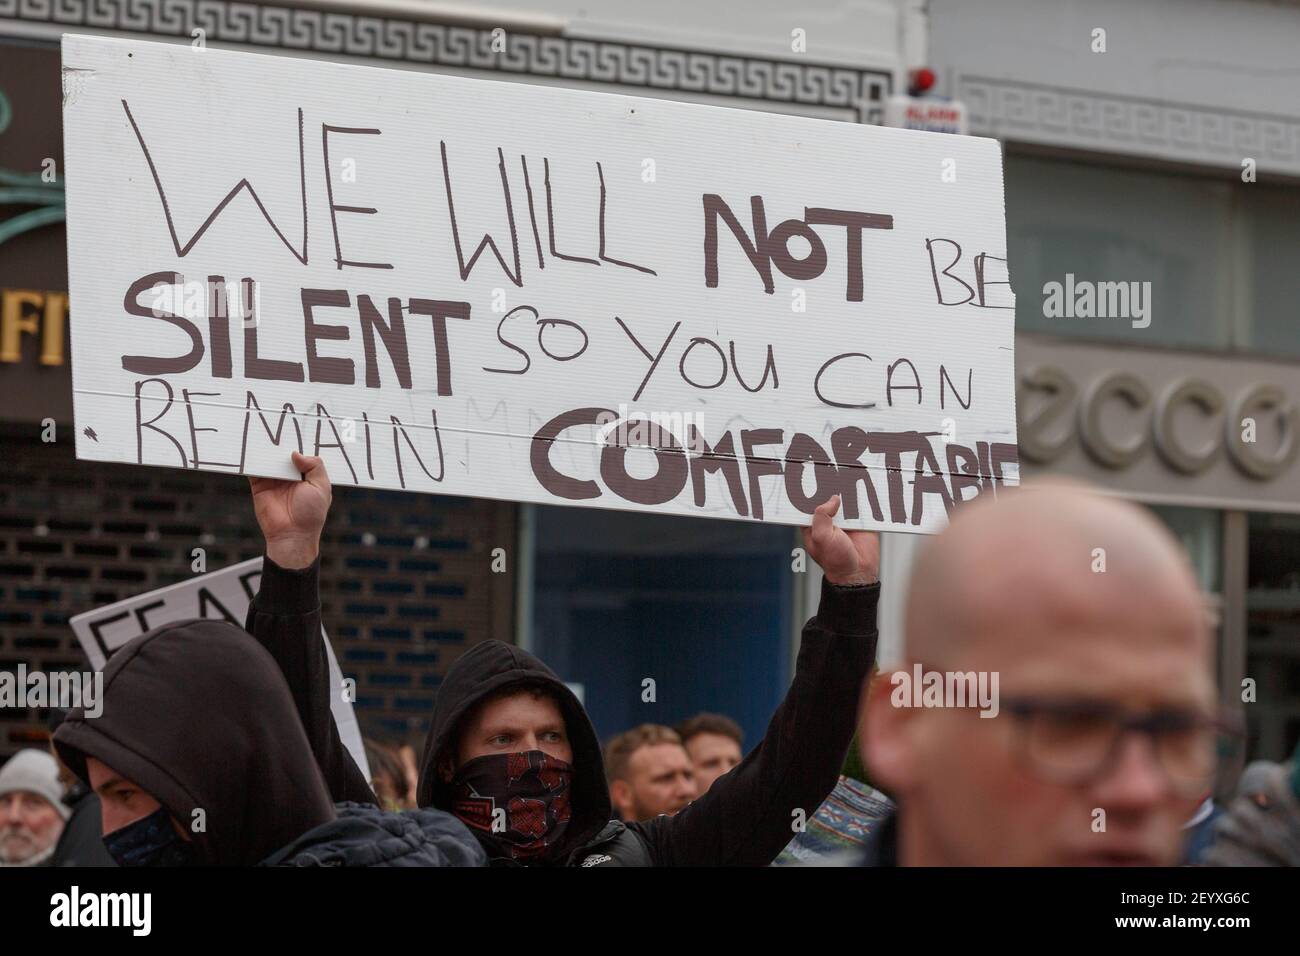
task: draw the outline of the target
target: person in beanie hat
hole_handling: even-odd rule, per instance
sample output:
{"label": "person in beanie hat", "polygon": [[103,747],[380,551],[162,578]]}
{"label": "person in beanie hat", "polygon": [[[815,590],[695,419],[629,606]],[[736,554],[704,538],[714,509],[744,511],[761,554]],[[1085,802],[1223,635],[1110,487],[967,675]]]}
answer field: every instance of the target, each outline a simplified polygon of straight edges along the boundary
{"label": "person in beanie hat", "polygon": [[70,812],[63,800],[63,790],[59,780],[57,763],[48,753],[34,749],[20,751],[0,769],[0,866],[35,866],[48,865]]}

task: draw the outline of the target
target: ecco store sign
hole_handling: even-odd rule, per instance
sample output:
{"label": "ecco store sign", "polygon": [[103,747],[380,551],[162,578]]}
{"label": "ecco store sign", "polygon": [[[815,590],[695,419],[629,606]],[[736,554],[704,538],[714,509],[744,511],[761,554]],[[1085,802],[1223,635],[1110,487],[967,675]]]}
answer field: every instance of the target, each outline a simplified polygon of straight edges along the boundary
{"label": "ecco store sign", "polygon": [[[1283,474],[1300,453],[1300,406],[1277,385],[1252,385],[1228,396],[1205,378],[1179,377],[1156,393],[1142,378],[1125,371],[1107,372],[1081,384],[1058,365],[1036,365],[1021,375],[1021,389],[1049,394],[1049,403],[1029,419],[1021,419],[1021,458],[1046,465],[1061,457],[1075,436],[1047,437],[1063,416],[1075,415],[1075,432],[1090,457],[1102,466],[1122,470],[1153,451],[1172,469],[1186,475],[1199,475],[1225,454],[1242,474],[1264,482]],[[1185,408],[1214,424],[1213,431],[1199,442],[1188,440],[1177,426]],[[1119,405],[1135,426],[1126,434],[1110,433],[1101,420],[1110,405]],[[1276,422],[1282,438],[1267,450],[1260,438],[1270,420]]]}
{"label": "ecco store sign", "polygon": [[1019,450],[1022,461],[1052,471],[1076,474],[1122,490],[1230,499],[1233,507],[1288,505],[1285,510],[1300,510],[1300,489],[1294,487],[1295,464],[1300,454],[1300,367],[1172,353],[1146,353],[1079,345],[1027,348],[1018,336],[1018,376]]}

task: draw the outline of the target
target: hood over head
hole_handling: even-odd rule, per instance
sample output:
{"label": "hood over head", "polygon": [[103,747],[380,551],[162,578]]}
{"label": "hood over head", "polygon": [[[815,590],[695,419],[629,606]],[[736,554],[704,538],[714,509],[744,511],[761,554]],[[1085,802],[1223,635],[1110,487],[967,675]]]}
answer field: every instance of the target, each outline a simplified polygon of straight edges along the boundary
{"label": "hood over head", "polygon": [[[495,640],[478,643],[461,656],[448,671],[438,691],[422,761],[417,796],[419,806],[452,809],[452,787],[439,775],[439,756],[454,749],[462,721],[474,706],[490,695],[518,684],[546,688],[559,703],[566,725],[573,753],[572,815],[565,838],[548,860],[553,863],[592,838],[609,823],[612,812],[599,741],[590,719],[572,691],[539,659],[515,646]],[[496,855],[490,839],[474,830],[491,854]]]}
{"label": "hood over head", "polygon": [[[235,625],[208,619],[166,624],[137,637],[116,651],[105,666],[101,716],[88,718],[81,707],[72,710],[52,738],[62,761],[88,785],[87,756],[96,758],[152,796],[188,831],[203,864],[252,866],[309,830],[335,817],[333,804],[299,719],[291,692],[273,658],[254,638]],[[202,810],[205,831],[193,832],[194,810]]]}

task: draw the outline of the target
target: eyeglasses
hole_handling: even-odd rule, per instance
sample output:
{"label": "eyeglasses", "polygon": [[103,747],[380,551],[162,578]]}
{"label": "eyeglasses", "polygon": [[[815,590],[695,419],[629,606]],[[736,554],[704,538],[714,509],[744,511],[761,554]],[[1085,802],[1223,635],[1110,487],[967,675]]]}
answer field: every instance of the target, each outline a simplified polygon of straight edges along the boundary
{"label": "eyeglasses", "polygon": [[1244,736],[1234,721],[1223,715],[1211,716],[1194,709],[1168,709],[1136,714],[1103,702],[1046,700],[1041,698],[1004,699],[1001,707],[1015,718],[1016,744],[1021,756],[1037,774],[1052,781],[1069,785],[1085,784],[1101,778],[1116,764],[1122,741],[1132,732],[1148,737],[1170,785],[1182,796],[1200,796],[1211,785],[1219,757]]}

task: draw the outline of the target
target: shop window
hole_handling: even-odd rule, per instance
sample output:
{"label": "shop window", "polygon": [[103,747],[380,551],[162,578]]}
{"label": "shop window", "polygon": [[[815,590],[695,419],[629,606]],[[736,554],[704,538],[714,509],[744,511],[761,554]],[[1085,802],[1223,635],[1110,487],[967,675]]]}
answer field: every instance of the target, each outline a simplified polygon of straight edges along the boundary
{"label": "shop window", "polygon": [[[793,591],[791,552],[796,537],[790,527],[617,511],[538,506],[535,513],[533,651],[567,682],[583,685],[584,702],[602,741],[644,721],[671,725],[704,709],[725,714],[740,723],[746,734],[746,749],[757,743],[788,684]],[[645,700],[645,679],[653,679],[654,701]]]}
{"label": "shop window", "polygon": [[[1228,184],[1207,179],[1043,159],[1008,153],[1005,172],[1009,267],[1017,302],[1017,328],[1079,338],[1116,340],[1144,345],[1225,348],[1231,344],[1229,215],[1231,194]],[[1047,314],[1053,306],[1043,288],[1049,283],[1059,283],[1063,315]],[[1090,294],[1093,302],[1091,318],[1077,315]],[[1124,296],[1101,283],[1125,283]],[[1126,314],[1101,316],[1103,301],[1106,311]]]}
{"label": "shop window", "polygon": [[1287,190],[1251,185],[1241,190],[1239,241],[1241,245],[1239,260],[1248,264],[1239,305],[1238,342],[1241,348],[1269,355],[1280,354],[1300,356],[1300,269],[1296,269],[1296,250],[1300,237],[1300,190]]}
{"label": "shop window", "polygon": [[[1300,356],[1300,273],[1294,266],[1294,250],[1300,238],[1300,189],[1239,182],[1232,176],[1215,178],[1172,174],[1039,158],[1011,152],[1006,156],[1005,177],[1009,261],[1018,329],[1084,339],[1102,339],[1144,345],[1243,351],[1268,356]],[[1151,322],[1139,313],[1134,293],[1140,291]],[[1059,300],[1044,291],[1050,282],[1060,284]],[[1091,296],[1092,317],[1077,314]],[[1100,314],[1121,311],[1127,297],[1128,315]],[[1126,291],[1100,283],[1127,283]]]}
{"label": "shop window", "polygon": [[1221,589],[1221,559],[1222,548],[1221,513],[1216,510],[1154,505],[1151,510],[1180,541],[1191,562],[1201,587],[1209,595],[1216,595]]}
{"label": "shop window", "polygon": [[1255,701],[1244,705],[1250,738],[1248,753],[1251,759],[1283,760],[1295,753],[1300,742],[1300,515],[1254,514],[1250,516],[1247,606],[1247,677],[1255,681]]}

